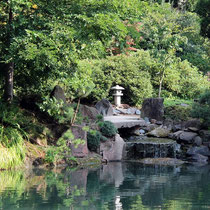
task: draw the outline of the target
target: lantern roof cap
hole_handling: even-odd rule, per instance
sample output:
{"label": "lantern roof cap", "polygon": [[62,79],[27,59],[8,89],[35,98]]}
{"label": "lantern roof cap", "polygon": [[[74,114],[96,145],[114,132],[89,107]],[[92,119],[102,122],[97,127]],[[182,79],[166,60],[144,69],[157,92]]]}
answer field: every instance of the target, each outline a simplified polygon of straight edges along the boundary
{"label": "lantern roof cap", "polygon": [[115,86],[110,89],[115,90],[122,90],[126,89],[118,85]]}

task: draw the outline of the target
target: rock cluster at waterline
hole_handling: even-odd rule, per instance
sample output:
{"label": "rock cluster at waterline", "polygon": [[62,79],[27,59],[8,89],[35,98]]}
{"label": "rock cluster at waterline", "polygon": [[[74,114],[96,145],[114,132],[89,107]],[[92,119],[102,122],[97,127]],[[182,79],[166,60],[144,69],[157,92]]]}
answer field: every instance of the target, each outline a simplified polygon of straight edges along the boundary
{"label": "rock cluster at waterline", "polygon": [[[105,120],[113,122],[118,129],[120,135],[126,143],[121,145],[125,145],[123,150],[121,150],[123,154],[118,156],[126,160],[135,159],[135,160],[145,158],[177,158],[186,161],[198,162],[202,164],[207,164],[210,158],[210,131],[203,130],[199,120],[194,120],[179,122],[178,123],[172,120],[167,120],[163,121],[163,99],[149,99],[145,100],[144,105],[141,111],[123,104],[119,107],[112,106],[108,101],[104,99],[96,104],[99,104],[103,107],[102,102],[106,102],[106,110],[102,111]],[[112,147],[112,154],[109,158],[106,154],[106,160],[111,161],[117,160],[115,159],[113,154],[116,153]],[[112,115],[107,114],[109,109],[112,109]],[[110,146],[117,143],[110,142]],[[142,114],[146,118],[142,119]],[[98,111],[101,108],[97,107]],[[158,118],[156,121],[157,115],[158,112]]]}
{"label": "rock cluster at waterline", "polygon": [[[123,104],[119,107],[114,107],[108,100],[104,99],[97,103],[95,107],[90,107],[85,105],[81,105],[80,110],[83,116],[88,118],[88,125],[91,129],[98,130],[96,123],[98,114],[102,114],[105,121],[111,121],[118,130],[118,134],[111,137],[107,137],[107,141],[100,142],[100,146],[96,152],[98,153],[105,162],[128,160],[141,160],[145,158],[158,158],[162,160],[161,158],[176,158],[180,160],[200,163],[203,164],[207,164],[210,159],[210,131],[203,130],[200,121],[196,120],[187,121],[178,123],[172,120],[161,120],[163,114],[161,105],[158,107],[160,108],[159,113],[162,116],[157,120],[149,117],[141,118],[141,111],[136,108]],[[77,157],[82,158],[88,157],[92,152],[88,150],[87,143],[76,148],[71,145],[72,154]],[[87,139],[85,131],[78,127],[72,127],[72,132],[76,138]],[[150,100],[150,105],[153,104],[154,100]],[[157,101],[160,105],[164,101]]]}
{"label": "rock cluster at waterline", "polygon": [[[198,162],[203,164],[208,162],[210,158],[210,131],[202,130],[198,121],[194,120],[180,123],[180,126],[176,123],[171,121],[170,123],[166,121],[161,123],[161,125],[155,123],[151,124],[147,124],[147,126],[141,127],[136,127],[132,129],[130,135],[140,136],[135,138],[133,138],[136,145],[136,139],[142,139],[146,137],[168,138],[174,141],[178,146],[179,144],[180,149],[176,151],[176,157],[180,159],[194,162]],[[132,141],[132,138],[129,138],[128,141]],[[170,155],[167,157],[171,157]]]}

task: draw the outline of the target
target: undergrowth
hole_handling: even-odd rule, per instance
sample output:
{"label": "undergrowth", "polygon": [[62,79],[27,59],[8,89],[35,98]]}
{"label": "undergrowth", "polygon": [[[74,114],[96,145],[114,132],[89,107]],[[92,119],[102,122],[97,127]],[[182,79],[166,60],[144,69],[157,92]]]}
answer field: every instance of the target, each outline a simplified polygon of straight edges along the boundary
{"label": "undergrowth", "polygon": [[206,90],[206,92],[200,95],[198,102],[193,104],[192,115],[193,117],[200,118],[202,121],[204,126],[210,129],[210,90]]}
{"label": "undergrowth", "polygon": [[164,115],[165,119],[169,119],[169,118],[173,120],[180,121],[185,121],[190,119],[191,117],[191,113],[193,101],[191,100],[182,99],[176,98],[168,98],[164,99]]}
{"label": "undergrowth", "polygon": [[184,104],[188,105],[192,105],[194,103],[192,102],[194,101],[185,99],[173,98],[164,98],[164,106],[166,107],[178,105]]}
{"label": "undergrowth", "polygon": [[28,137],[28,133],[35,133],[35,129],[38,129],[37,133],[41,131],[41,126],[37,126],[32,117],[27,113],[20,109],[17,104],[9,104],[1,102],[0,103],[0,154],[1,152],[0,159],[0,169],[8,169],[16,167],[21,165],[25,159],[26,153],[25,145],[24,140],[29,140]]}
{"label": "undergrowth", "polygon": [[46,162],[54,165],[55,166],[60,162],[64,161],[63,160],[67,163],[72,164],[73,161],[75,165],[76,163],[77,165],[77,160],[72,154],[71,150],[70,145],[72,145],[76,148],[81,144],[85,144],[85,140],[81,139],[75,139],[73,134],[71,130],[67,130],[58,140],[55,146],[50,146],[46,149],[46,153],[45,160]]}
{"label": "undergrowth", "polygon": [[1,125],[0,130],[1,135],[0,140],[0,154],[1,152],[0,159],[0,169],[7,169],[12,168],[16,166],[20,166],[25,157],[25,151],[24,140],[22,135],[20,131],[18,131],[18,129],[10,127],[8,127],[6,128]]}

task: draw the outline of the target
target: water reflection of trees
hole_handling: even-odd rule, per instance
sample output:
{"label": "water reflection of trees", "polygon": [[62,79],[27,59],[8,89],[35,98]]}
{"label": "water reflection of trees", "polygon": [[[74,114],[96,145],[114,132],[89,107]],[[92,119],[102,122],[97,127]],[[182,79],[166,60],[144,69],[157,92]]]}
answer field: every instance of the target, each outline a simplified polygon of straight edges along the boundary
{"label": "water reflection of trees", "polygon": [[200,167],[190,167],[192,166],[178,167],[144,166],[130,163],[128,164],[116,163],[104,166],[99,169],[82,169],[74,171],[70,170],[56,171],[34,170],[33,172],[11,171],[0,171],[0,209],[60,209],[120,209],[151,209],[155,208],[164,209],[200,209],[205,208],[205,203],[208,203],[207,209],[210,203],[210,183],[209,178],[210,166]]}
{"label": "water reflection of trees", "polygon": [[128,174],[132,174],[135,178],[135,182],[132,182],[126,177],[120,190],[121,193],[126,185],[129,191],[133,192],[133,196],[129,196],[121,200],[126,210],[127,207],[134,209],[141,209],[138,207],[143,205],[144,209],[150,208],[169,209],[199,209],[206,208],[205,205],[206,203],[210,208],[210,182],[209,178],[210,166],[196,167],[191,166],[177,167],[153,166],[139,167],[139,165],[133,164],[129,164],[127,168],[129,172]]}
{"label": "water reflection of trees", "polygon": [[[0,171],[0,209],[21,209],[25,208],[32,209],[43,209],[41,208],[50,209],[53,207],[53,209],[59,209],[59,207],[68,207],[73,206],[76,198],[84,194],[84,189],[76,187],[77,185],[70,184],[70,180],[68,176],[64,176],[60,171],[52,171],[36,170],[29,173],[21,171]],[[49,203],[51,207],[47,207]]]}
{"label": "water reflection of trees", "polygon": [[88,172],[87,187],[86,197],[94,197],[92,200],[92,206],[98,207],[94,209],[101,209],[105,202],[109,209],[117,209],[116,200],[118,199],[123,209],[151,209],[155,208],[162,209],[199,209],[206,208],[205,203],[210,207],[210,182],[209,178],[210,170],[210,166],[195,167],[190,165],[181,167],[172,166],[168,167],[164,166],[145,166],[134,163],[135,164],[127,164],[115,163],[110,166],[104,166],[101,170]]}

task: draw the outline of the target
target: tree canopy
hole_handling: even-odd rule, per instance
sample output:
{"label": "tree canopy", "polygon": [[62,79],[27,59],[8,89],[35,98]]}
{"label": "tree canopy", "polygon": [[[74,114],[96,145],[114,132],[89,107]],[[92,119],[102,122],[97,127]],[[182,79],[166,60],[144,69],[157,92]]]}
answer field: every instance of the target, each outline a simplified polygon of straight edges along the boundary
{"label": "tree canopy", "polygon": [[[157,89],[167,92],[166,96],[170,94],[181,97],[191,97],[209,86],[202,77],[209,69],[209,56],[208,21],[207,0],[203,1],[195,0],[187,1],[184,11],[179,9],[179,1],[173,1],[109,0],[55,0],[51,1],[43,0],[2,0],[0,4],[0,53],[1,81],[0,85],[2,93],[3,87],[8,86],[14,72],[14,94],[19,95],[36,93],[45,95],[55,84],[59,84],[65,88],[70,98],[80,97],[75,87],[90,89],[97,80],[94,76],[94,67],[88,67],[83,60],[87,59],[94,62],[102,62],[107,59],[116,60],[108,57],[124,54],[131,57],[130,63],[135,61],[133,54],[139,55],[137,51],[143,50],[152,57],[145,61],[143,74],[140,68],[136,74],[150,75],[153,93],[157,95]],[[193,81],[199,78],[195,75],[200,75],[199,79],[205,86],[199,85],[199,90],[191,94],[192,90],[180,89],[183,78],[193,87]],[[89,79],[75,79],[82,75],[89,75]],[[180,81],[180,75],[183,75],[183,71],[189,71]],[[103,86],[103,82],[96,85]],[[127,90],[132,90],[130,85]],[[150,61],[153,65],[147,65]],[[90,97],[95,98],[94,93]],[[108,90],[105,95],[110,94]],[[144,88],[143,85],[137,88]],[[198,72],[193,74],[189,72]]]}

